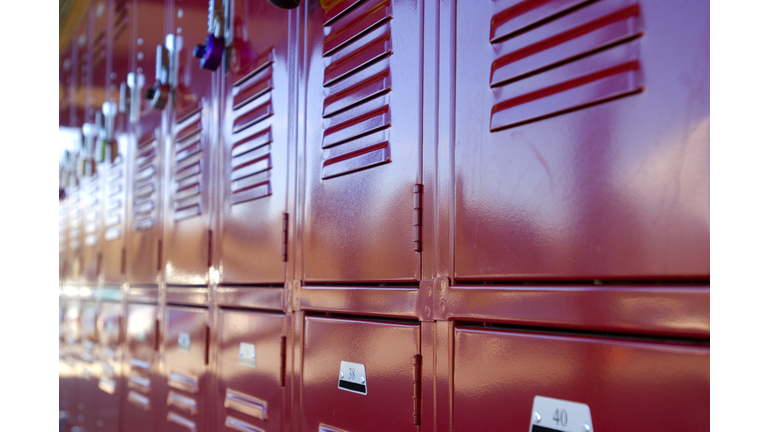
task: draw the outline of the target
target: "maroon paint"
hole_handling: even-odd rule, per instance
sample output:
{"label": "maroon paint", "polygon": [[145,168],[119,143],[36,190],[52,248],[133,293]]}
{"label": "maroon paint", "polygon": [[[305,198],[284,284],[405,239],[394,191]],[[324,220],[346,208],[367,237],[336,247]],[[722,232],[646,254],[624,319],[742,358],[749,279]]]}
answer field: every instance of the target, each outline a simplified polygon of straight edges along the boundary
{"label": "maroon paint", "polygon": [[67,203],[68,219],[66,255],[66,262],[63,283],[70,284],[78,283],[81,271],[83,235],[83,214],[81,197],[83,193],[76,187],[71,187],[68,192]]}
{"label": "maroon paint", "polygon": [[86,121],[86,106],[90,95],[91,77],[91,61],[90,52],[88,48],[88,43],[90,39],[89,18],[87,13],[79,21],[73,34],[73,54],[74,60],[73,65],[75,69],[73,72],[73,95],[74,111],[71,123],[71,127],[80,128]]}
{"label": "maroon paint", "polygon": [[[165,190],[166,200],[164,221],[165,227],[163,250],[165,280],[168,284],[205,285],[208,279],[209,253],[209,235],[211,212],[211,190],[214,170],[213,157],[218,129],[218,92],[215,83],[220,79],[218,73],[199,68],[198,61],[192,54],[194,44],[202,42],[207,34],[208,0],[185,0],[173,2],[171,16],[177,39],[180,35],[183,43],[177,54],[178,66],[178,79],[173,97],[174,105],[170,115],[170,133],[172,141],[167,152]],[[166,111],[172,109],[170,99]]]}
{"label": "maroon paint", "polygon": [[[330,431],[401,431],[416,430],[413,421],[413,410],[414,377],[413,356],[420,354],[420,325],[403,322],[384,322],[314,317],[307,317],[305,321],[300,413],[302,417],[301,431],[317,431],[322,425]],[[338,389],[341,360],[365,365],[367,390],[367,396]]]}
{"label": "maroon paint", "polygon": [[[219,313],[219,337],[217,346],[218,358],[217,374],[218,382],[215,402],[217,415],[214,430],[230,430],[227,425],[249,425],[267,432],[279,432],[284,430],[284,407],[288,393],[281,383],[284,378],[285,354],[282,339],[286,317],[282,314],[221,309]],[[255,345],[255,367],[240,364],[240,343]]]}
{"label": "maroon paint", "polygon": [[[709,278],[709,8],[704,2],[609,0],[591,3],[563,15],[555,15],[585,1],[545,2],[529,9],[513,8],[513,1],[477,2],[469,0],[458,3],[456,78],[456,257],[456,277],[463,280],[562,279],[636,279]],[[522,30],[536,23],[544,23],[529,31]]]}
{"label": "maroon paint", "polygon": [[208,399],[209,390],[208,363],[208,309],[168,306],[165,313],[164,333],[163,342],[164,346],[163,377],[167,382],[165,395],[160,402],[161,408],[160,430],[169,431],[209,430],[209,423],[212,413]]}
{"label": "maroon paint", "polygon": [[709,423],[709,347],[593,337],[488,330],[480,328],[458,327],[455,333],[455,380],[453,396],[454,431],[497,430],[529,430],[533,400],[536,395],[587,404],[590,408],[594,430],[646,431],[650,428],[656,431],[707,430]]}
{"label": "maroon paint", "polygon": [[420,182],[421,156],[420,131],[421,107],[421,8],[419,2],[400,0],[370,1],[352,10],[353,1],[345,0],[320,8],[316,2],[305,1],[308,16],[307,114],[306,124],[303,247],[303,280],[311,282],[352,281],[358,282],[417,281],[419,277],[419,253],[414,250],[414,185]]}
{"label": "maroon paint", "polygon": [[123,366],[125,384],[121,398],[122,410],[122,429],[128,431],[154,431],[159,430],[159,413],[163,411],[165,400],[161,400],[163,396],[159,388],[162,384],[158,375],[158,366],[159,356],[157,352],[157,328],[158,318],[156,305],[146,304],[129,304],[127,308],[126,351]]}
{"label": "maroon paint", "polygon": [[249,283],[272,284],[285,282],[285,270],[283,255],[285,238],[283,221],[286,210],[289,146],[295,145],[290,133],[289,108],[293,107],[289,87],[292,83],[289,72],[292,68],[289,57],[289,18],[297,13],[279,9],[264,1],[258,2],[238,0],[232,2],[232,45],[229,68],[224,78],[222,147],[220,151],[220,236],[218,240],[222,283]]}
{"label": "maroon paint", "polygon": [[152,108],[144,97],[145,90],[154,84],[156,47],[160,44],[165,45],[165,2],[161,0],[134,0],[131,5],[133,10],[133,40],[136,45],[135,73],[144,75],[144,87],[138,91],[139,101],[130,101],[140,105],[140,115],[137,123],[132,125],[129,152],[129,169],[134,199],[129,200],[128,209],[126,246],[128,282],[136,284],[157,284],[160,265],[160,242],[162,238],[162,218],[163,194],[162,173],[165,135],[161,131],[161,112]]}

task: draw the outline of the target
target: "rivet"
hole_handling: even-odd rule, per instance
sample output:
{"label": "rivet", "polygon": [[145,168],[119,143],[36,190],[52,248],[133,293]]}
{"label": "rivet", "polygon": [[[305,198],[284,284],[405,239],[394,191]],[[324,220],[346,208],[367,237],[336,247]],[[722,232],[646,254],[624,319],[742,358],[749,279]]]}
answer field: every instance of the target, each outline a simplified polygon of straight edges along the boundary
{"label": "rivet", "polygon": [[339,375],[340,379],[342,379],[344,378],[344,376],[343,372],[340,372],[340,377]]}
{"label": "rivet", "polygon": [[539,423],[541,420],[541,416],[538,412],[534,412],[534,419],[536,423]]}
{"label": "rivet", "polygon": [[362,376],[361,379],[361,383],[365,383],[365,376]]}
{"label": "rivet", "polygon": [[583,431],[586,432],[590,432],[591,430],[591,428],[589,424],[584,423],[583,426]]}

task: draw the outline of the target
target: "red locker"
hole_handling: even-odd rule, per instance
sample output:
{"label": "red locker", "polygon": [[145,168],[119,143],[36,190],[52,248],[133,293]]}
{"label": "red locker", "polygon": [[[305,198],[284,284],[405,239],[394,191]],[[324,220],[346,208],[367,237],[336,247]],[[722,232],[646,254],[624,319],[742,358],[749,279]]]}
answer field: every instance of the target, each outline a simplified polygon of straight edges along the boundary
{"label": "red locker", "polygon": [[289,146],[295,148],[294,139],[289,140],[292,124],[289,117],[292,79],[291,71],[295,67],[289,47],[290,18],[298,12],[279,9],[264,1],[234,0],[232,4],[231,23],[232,45],[228,71],[225,75],[221,160],[220,183],[220,257],[221,279],[222,283],[281,283],[285,281],[286,240],[287,194]]}
{"label": "red locker", "polygon": [[306,124],[303,232],[303,279],[312,282],[341,281],[376,282],[419,281],[419,240],[420,211],[414,211],[421,169],[421,89],[422,5],[415,0],[323,1],[311,0],[304,2],[307,17],[308,60]]}
{"label": "red locker", "polygon": [[173,2],[170,11],[175,35],[168,35],[165,43],[171,42],[174,48],[169,53],[171,69],[171,87],[175,89],[173,93],[173,108],[169,104],[171,142],[168,154],[165,185],[169,185],[166,191],[164,250],[165,279],[168,284],[203,285],[207,283],[210,260],[210,222],[212,211],[211,188],[214,165],[213,148],[216,142],[219,118],[218,87],[219,73],[200,67],[198,60],[193,54],[196,44],[203,44],[208,34],[208,0],[184,0]]}
{"label": "red locker", "polygon": [[73,55],[72,43],[68,42],[59,58],[59,126],[71,126],[73,105]]}
{"label": "red locker", "polygon": [[89,17],[86,13],[78,23],[76,29],[73,34],[74,60],[73,65],[73,95],[74,111],[71,126],[79,129],[86,121],[86,108],[88,104],[88,99],[90,95],[91,77],[91,61],[89,46],[90,35],[89,22]]}
{"label": "red locker", "polygon": [[[165,0],[135,0],[131,3],[135,46],[135,70],[128,76],[128,85],[131,90],[130,118],[132,123],[129,159],[132,182],[132,199],[129,205],[127,248],[127,279],[132,284],[154,284],[158,282],[158,275],[161,267],[162,229],[162,175],[164,144],[165,137],[161,129],[162,107],[153,108],[151,101],[145,98],[147,89],[152,89],[155,84],[155,62],[158,45],[165,46]],[[167,98],[167,89],[163,88],[162,92]],[[159,95],[157,100],[163,100]]]}
{"label": "red locker", "polygon": [[102,105],[107,99],[107,81],[108,75],[111,71],[111,31],[109,18],[112,5],[112,0],[94,1],[90,6],[89,22],[90,21],[89,41],[87,46],[90,53],[89,68],[91,79],[89,95],[87,101],[85,122],[98,123],[97,127],[102,125],[96,120],[101,117]]}
{"label": "red locker", "polygon": [[60,362],[60,379],[59,384],[60,388],[61,400],[60,409],[66,411],[68,416],[68,422],[71,424],[76,420],[77,414],[78,391],[77,384],[77,368],[78,346],[80,342],[80,304],[76,301],[68,301],[64,303],[64,309],[62,318],[63,338],[63,352],[59,354],[63,357],[63,362]]}
{"label": "red locker", "polygon": [[217,416],[214,430],[239,430],[271,432],[284,431],[285,405],[287,393],[285,385],[286,351],[285,314],[275,313],[220,309],[219,314],[218,361],[216,404]]}
{"label": "red locker", "polygon": [[60,282],[64,281],[65,275],[66,263],[68,244],[67,240],[68,236],[68,212],[67,199],[59,200],[59,278]]}
{"label": "red locker", "polygon": [[[455,331],[455,360],[453,400],[454,431],[496,430],[543,431],[556,430],[579,431],[662,431],[709,430],[709,347],[705,345],[590,336],[507,330],[493,330],[460,326]],[[554,406],[549,410],[540,412],[533,407],[535,396],[587,405],[592,421],[577,420],[580,413]],[[530,428],[532,425],[551,427],[547,429]],[[554,426],[556,416],[559,424]]]}
{"label": "red locker", "polygon": [[156,304],[128,304],[127,315],[126,342],[126,351],[123,371],[126,384],[121,402],[122,410],[122,430],[147,432],[157,430],[156,426],[163,409],[157,374],[159,325]]}
{"label": "red locker", "polygon": [[120,371],[120,353],[121,335],[122,305],[117,302],[102,302],[100,306],[97,324],[99,347],[98,359],[100,363],[98,387],[99,391],[95,404],[97,425],[100,430],[111,431],[119,431],[120,423],[120,389],[119,385]]}
{"label": "red locker", "polygon": [[651,0],[552,1],[524,4],[514,1],[479,2],[464,0],[458,2],[456,31],[455,276],[462,280],[650,278],[709,278],[709,11],[707,3]]}
{"label": "red locker", "polygon": [[208,423],[211,417],[207,396],[209,391],[208,364],[208,309],[168,306],[166,312],[164,339],[164,374],[167,380],[167,393],[163,399],[163,419],[161,419],[161,430],[170,432],[181,431],[208,431]]}
{"label": "red locker", "polygon": [[87,301],[82,303],[81,321],[80,325],[81,333],[79,352],[80,351],[78,372],[77,424],[84,427],[86,431],[95,430],[97,425],[96,410],[96,404],[99,396],[98,385],[99,380],[98,375],[99,364],[97,354],[97,344],[98,340],[97,325],[98,303],[91,301]]}
{"label": "red locker", "polygon": [[301,426],[303,431],[335,432],[340,431],[416,431],[417,408],[420,404],[414,404],[414,396],[422,394],[417,389],[420,373],[420,333],[418,324],[401,321],[382,321],[317,317],[305,317],[302,381],[301,386]]}
{"label": "red locker", "polygon": [[80,179],[83,190],[83,204],[82,202],[84,216],[82,261],[84,266],[82,282],[89,285],[96,285],[99,281],[99,277],[102,257],[101,252],[103,195],[102,197],[103,190],[102,185],[103,181],[103,177],[100,172],[96,172],[93,176]]}

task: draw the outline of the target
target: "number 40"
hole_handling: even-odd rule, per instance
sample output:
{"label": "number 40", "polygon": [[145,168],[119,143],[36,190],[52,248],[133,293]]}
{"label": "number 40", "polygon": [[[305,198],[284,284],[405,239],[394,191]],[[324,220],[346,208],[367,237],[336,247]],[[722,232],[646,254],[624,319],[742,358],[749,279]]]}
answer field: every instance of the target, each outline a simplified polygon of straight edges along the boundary
{"label": "number 40", "polygon": [[559,424],[563,427],[566,427],[568,419],[567,412],[563,410],[556,409],[553,418],[554,421]]}

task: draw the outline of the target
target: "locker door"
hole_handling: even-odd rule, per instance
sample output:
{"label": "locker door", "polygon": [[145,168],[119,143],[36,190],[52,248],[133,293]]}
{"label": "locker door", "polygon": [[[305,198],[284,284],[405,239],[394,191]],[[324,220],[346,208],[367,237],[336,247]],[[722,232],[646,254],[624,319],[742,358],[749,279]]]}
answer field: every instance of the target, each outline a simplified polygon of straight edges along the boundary
{"label": "locker door", "polygon": [[159,322],[157,316],[157,306],[148,304],[129,304],[127,314],[126,353],[124,374],[126,381],[122,401],[122,430],[131,431],[157,431],[156,423],[160,413],[163,409],[162,403],[157,396],[159,383],[157,383],[157,345],[159,329]]}
{"label": "locker door", "polygon": [[67,411],[70,423],[75,422],[77,415],[78,394],[77,363],[77,347],[80,341],[80,307],[79,303],[73,301],[65,302],[62,321],[64,341],[63,348],[63,367],[60,371],[61,409]]}
{"label": "locker door", "polygon": [[72,102],[72,86],[73,68],[72,55],[73,51],[71,41],[65,47],[59,59],[59,126],[71,126],[73,105]]}
{"label": "locker door", "polygon": [[101,251],[102,223],[102,208],[103,199],[102,176],[100,172],[96,172],[92,177],[82,179],[84,185],[83,192],[84,231],[83,248],[82,252],[84,269],[83,274],[83,282],[90,285],[94,285],[98,282],[102,258]]}
{"label": "locker door", "polygon": [[86,121],[86,108],[90,102],[88,102],[91,83],[91,68],[89,44],[90,37],[88,13],[79,22],[73,35],[74,58],[73,67],[73,102],[74,106],[71,127],[80,128]]}
{"label": "locker door", "polygon": [[127,171],[128,167],[126,153],[128,140],[126,135],[122,134],[118,138],[119,148],[121,152],[120,156],[106,168],[105,195],[103,217],[103,226],[102,261],[104,280],[104,284],[120,284],[124,279],[126,261],[125,248],[126,214],[125,208],[128,197]]}
{"label": "locker door", "polygon": [[89,19],[91,27],[88,48],[90,52],[90,61],[89,65],[91,77],[91,88],[86,107],[86,122],[95,122],[97,118],[97,113],[101,113],[103,103],[107,100],[108,94],[107,79],[111,69],[109,52],[111,48],[111,31],[109,18],[112,5],[112,0],[100,0],[92,3],[90,7]]}
{"label": "locker door", "polygon": [[420,337],[418,324],[310,317],[305,318],[302,382],[302,431],[345,432],[405,431],[418,430],[414,423],[414,356],[420,353]]}
{"label": "locker door", "polygon": [[[632,432],[652,430],[661,432],[691,430],[709,430],[709,347],[677,344],[513,331],[495,331],[459,326],[455,333],[454,410],[454,428],[455,432],[480,430],[557,431],[617,430]],[[580,410],[561,412],[565,404],[547,411],[533,410],[535,396],[587,405],[592,422],[582,419],[577,422]]]}
{"label": "locker door", "polygon": [[455,180],[456,193],[455,268],[458,279],[473,280],[639,278],[709,278],[709,9],[705,3],[648,0],[552,1],[525,4],[511,0],[490,2],[460,0],[457,11]]}
{"label": "locker door", "polygon": [[306,166],[303,240],[304,260],[304,279],[308,281],[417,281],[419,277],[419,246],[414,240],[414,187],[420,180],[421,140],[421,7],[417,2],[404,0],[326,1],[311,0],[303,3],[308,15],[308,68],[305,154]]}
{"label": "locker door", "polygon": [[82,306],[81,319],[81,334],[79,371],[78,396],[78,424],[83,426],[87,430],[96,430],[96,403],[99,396],[98,385],[98,371],[97,344],[98,340],[97,327],[98,304],[94,302],[84,302]]}
{"label": "locker door", "polygon": [[167,194],[166,207],[166,240],[164,244],[165,277],[168,284],[206,285],[207,281],[209,261],[209,234],[211,213],[211,186],[214,164],[213,156],[218,120],[217,84],[220,73],[199,67],[198,60],[193,54],[196,44],[202,44],[208,34],[208,0],[177,0],[172,3],[171,17],[176,35],[175,52],[171,54],[177,63],[178,73],[173,96],[174,104],[171,114],[170,131],[172,139],[166,173]]}
{"label": "locker door", "polygon": [[286,395],[285,384],[285,344],[284,329],[285,315],[281,314],[221,309],[219,313],[218,364],[218,381],[216,430],[227,430],[231,428],[250,431],[279,432],[283,430],[283,408]]}
{"label": "locker door", "polygon": [[96,417],[100,430],[115,431],[119,430],[120,392],[118,386],[120,374],[119,362],[120,358],[122,304],[115,302],[103,302],[100,306],[97,324],[99,344],[99,358],[100,364],[98,382],[99,393],[96,402]]}
{"label": "locker door", "polygon": [[160,254],[162,235],[162,166],[165,136],[161,129],[162,111],[151,106],[149,100],[145,99],[147,89],[152,88],[155,82],[155,64],[157,45],[165,46],[165,0],[133,0],[132,5],[133,12],[132,16],[139,25],[135,25],[135,69],[129,79],[132,91],[131,102],[131,119],[134,123],[131,129],[130,155],[131,173],[133,180],[131,188],[128,225],[129,235],[126,240],[127,244],[127,278],[130,283],[139,284],[156,284],[160,268]]}
{"label": "locker door", "polygon": [[208,375],[207,371],[208,357],[208,309],[169,306],[166,311],[164,347],[165,347],[164,368],[166,373],[168,391],[165,399],[161,430],[172,432],[183,432],[208,430],[209,413],[207,400],[208,388]]}
{"label": "locker door", "polygon": [[223,283],[279,283],[285,281],[284,247],[285,237],[283,220],[286,209],[289,133],[289,72],[291,68],[289,56],[289,17],[298,13],[277,8],[265,1],[234,0],[232,4],[232,44],[229,68],[225,76],[221,162],[221,252],[221,275]]}

